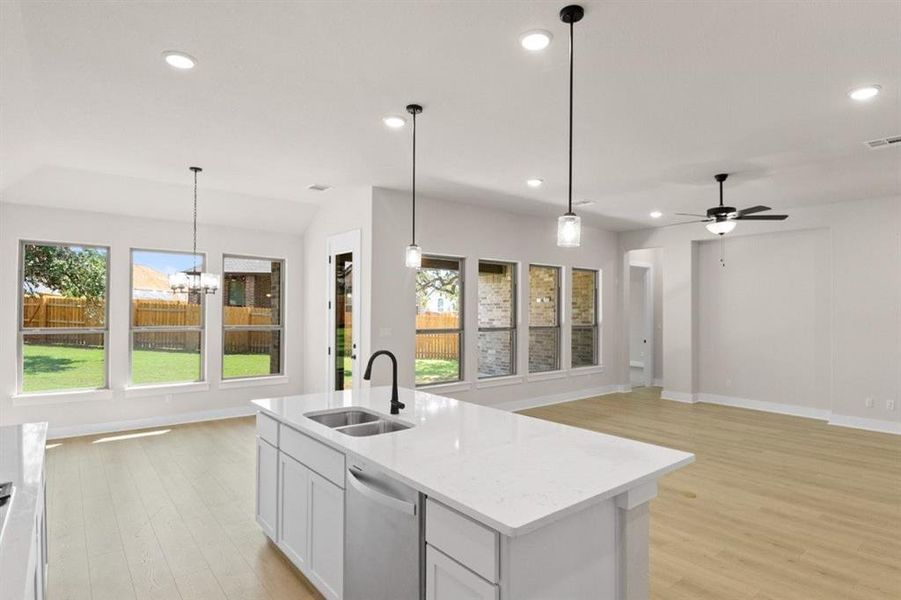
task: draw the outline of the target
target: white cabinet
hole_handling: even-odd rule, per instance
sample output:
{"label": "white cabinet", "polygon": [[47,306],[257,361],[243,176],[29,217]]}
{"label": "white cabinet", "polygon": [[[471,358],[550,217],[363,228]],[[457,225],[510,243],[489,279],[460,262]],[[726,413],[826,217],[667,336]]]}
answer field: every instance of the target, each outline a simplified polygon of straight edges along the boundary
{"label": "white cabinet", "polygon": [[312,472],[300,463],[283,453],[279,453],[279,487],[280,491],[278,499],[279,528],[277,542],[279,547],[299,569],[304,570],[308,562],[309,530],[310,519],[309,500],[310,480]]}
{"label": "white cabinet", "polygon": [[337,598],[342,597],[344,560],[344,490],[315,473],[311,472],[309,489],[310,522],[309,571],[311,578],[320,590],[326,597]]}
{"label": "white cabinet", "polygon": [[276,540],[278,497],[278,450],[263,439],[257,436],[256,441],[257,450],[256,455],[256,519],[263,530],[271,539]]}
{"label": "white cabinet", "polygon": [[282,551],[307,577],[326,598],[341,599],[343,592],[344,562],[344,490],[280,450],[277,454],[278,470],[278,525],[276,543]]}
{"label": "white cabinet", "polygon": [[498,586],[490,583],[445,555],[434,547],[427,545],[426,552],[426,600],[497,600],[499,596]]}

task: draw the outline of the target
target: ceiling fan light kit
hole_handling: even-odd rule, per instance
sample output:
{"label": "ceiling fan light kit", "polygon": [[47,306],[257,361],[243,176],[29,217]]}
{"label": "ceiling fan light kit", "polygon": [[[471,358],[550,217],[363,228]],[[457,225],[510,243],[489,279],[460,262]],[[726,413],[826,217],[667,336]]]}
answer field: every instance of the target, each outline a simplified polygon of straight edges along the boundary
{"label": "ceiling fan light kit", "polygon": [[[708,231],[721,236],[734,230],[739,220],[767,220],[778,221],[787,219],[789,215],[761,215],[755,214],[771,210],[770,207],[759,205],[739,210],[729,206],[724,206],[723,199],[723,183],[728,178],[728,174],[722,173],[714,176],[719,186],[719,205],[706,210],[706,218],[694,222],[704,222]],[[675,213],[682,216],[705,216],[688,213]]]}

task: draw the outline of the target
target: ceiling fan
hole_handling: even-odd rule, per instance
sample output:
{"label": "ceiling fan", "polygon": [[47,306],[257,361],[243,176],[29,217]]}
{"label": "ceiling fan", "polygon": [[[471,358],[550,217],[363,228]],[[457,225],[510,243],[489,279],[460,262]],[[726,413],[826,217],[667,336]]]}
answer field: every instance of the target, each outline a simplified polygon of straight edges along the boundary
{"label": "ceiling fan", "polygon": [[770,207],[760,205],[738,210],[733,207],[723,205],[723,183],[729,175],[724,173],[715,175],[715,179],[719,184],[719,205],[707,210],[705,215],[686,213],[676,213],[677,215],[688,216],[705,217],[697,221],[688,222],[707,222],[706,228],[712,233],[723,235],[734,230],[738,220],[770,220],[775,221],[788,219],[788,215],[757,215],[756,213],[772,210]]}

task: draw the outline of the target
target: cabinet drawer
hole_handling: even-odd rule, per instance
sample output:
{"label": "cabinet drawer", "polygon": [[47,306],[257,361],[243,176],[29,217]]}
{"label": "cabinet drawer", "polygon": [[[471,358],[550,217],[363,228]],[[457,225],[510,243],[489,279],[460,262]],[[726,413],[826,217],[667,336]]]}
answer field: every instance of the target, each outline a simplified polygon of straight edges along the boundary
{"label": "cabinet drawer", "polygon": [[498,600],[499,594],[498,586],[483,579],[471,571],[465,568],[435,548],[427,545],[426,552],[426,600]]}
{"label": "cabinet drawer", "polygon": [[309,468],[344,489],[344,482],[345,458],[344,454],[284,425],[280,424],[279,428],[280,450],[303,464]]}
{"label": "cabinet drawer", "polygon": [[274,446],[278,447],[278,422],[274,419],[258,411],[256,417],[257,435]]}
{"label": "cabinet drawer", "polygon": [[498,583],[499,541],[497,532],[431,499],[427,499],[426,514],[426,541],[492,583]]}

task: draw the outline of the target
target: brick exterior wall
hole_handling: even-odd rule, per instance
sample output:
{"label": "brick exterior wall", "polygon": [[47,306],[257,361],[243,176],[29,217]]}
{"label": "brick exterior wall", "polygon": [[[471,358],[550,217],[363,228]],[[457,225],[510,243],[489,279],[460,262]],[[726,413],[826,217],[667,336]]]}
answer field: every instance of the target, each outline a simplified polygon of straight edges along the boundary
{"label": "brick exterior wall", "polygon": [[559,287],[560,269],[553,267],[530,265],[529,270],[529,372],[553,371],[559,368],[559,327],[552,329],[534,329],[534,327],[559,326]]}
{"label": "brick exterior wall", "polygon": [[597,271],[574,269],[572,273],[572,312],[571,361],[573,367],[592,366],[598,364],[597,357],[596,328],[597,320],[595,299],[597,284]]}
{"label": "brick exterior wall", "polygon": [[[478,291],[479,296],[478,313],[479,327],[484,328],[509,327],[515,326],[514,279],[515,266],[510,264],[482,263],[479,270]],[[480,378],[515,374],[514,354],[515,334],[509,331],[479,331],[479,372]]]}

